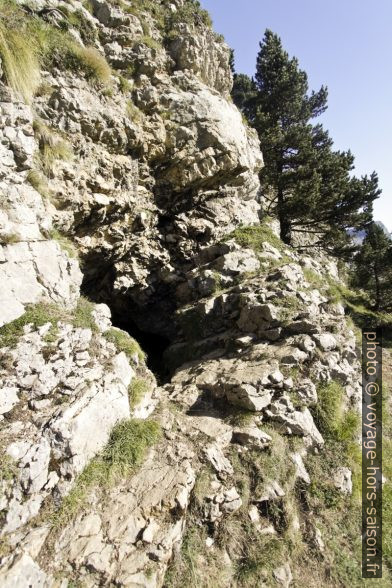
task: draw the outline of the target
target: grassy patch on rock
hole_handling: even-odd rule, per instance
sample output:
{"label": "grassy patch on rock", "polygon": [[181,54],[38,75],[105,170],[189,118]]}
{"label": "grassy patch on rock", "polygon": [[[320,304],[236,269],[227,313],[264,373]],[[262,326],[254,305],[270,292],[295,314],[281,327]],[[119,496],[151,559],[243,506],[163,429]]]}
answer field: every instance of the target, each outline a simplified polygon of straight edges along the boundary
{"label": "grassy patch on rock", "polygon": [[85,507],[89,492],[93,487],[106,488],[112,485],[115,481],[128,475],[142,463],[148,448],[157,442],[161,434],[159,424],[152,420],[134,420],[120,421],[114,428],[107,444],[103,451],[92,460],[78,477],[70,493],[65,497],[59,510],[53,514],[52,519],[54,527],[59,527],[65,524],[73,518],[81,508]]}
{"label": "grassy patch on rock", "polygon": [[124,352],[132,361],[135,359],[135,355],[141,361],[145,359],[145,354],[140,347],[136,340],[129,335],[127,333],[116,328],[113,328],[104,333],[104,335],[107,340],[114,344],[119,352]]}
{"label": "grassy patch on rock", "polygon": [[55,304],[42,302],[37,304],[28,306],[25,313],[20,317],[15,320],[0,327],[0,344],[4,347],[15,347],[19,339],[24,333],[24,328],[28,325],[32,325],[33,329],[37,329],[42,326],[48,323],[57,324],[57,321],[64,319],[69,315]]}
{"label": "grassy patch on rock", "polygon": [[243,247],[249,248],[253,249],[256,253],[262,253],[264,243],[268,243],[281,252],[284,248],[284,244],[268,224],[267,218],[263,223],[253,226],[243,226],[236,229],[225,238],[225,242],[230,239],[235,239],[236,242]]}
{"label": "grassy patch on rock", "polygon": [[41,19],[27,14],[14,0],[3,0],[0,6],[0,54],[3,64],[6,81],[11,88],[22,96],[27,103],[31,101],[40,84],[40,71],[42,67],[50,68],[54,66],[83,74],[89,80],[103,84],[108,83],[111,75],[111,69],[104,57],[94,47],[81,45],[65,30],[73,26],[86,32],[86,25],[76,13],[64,15],[63,26],[55,27]]}

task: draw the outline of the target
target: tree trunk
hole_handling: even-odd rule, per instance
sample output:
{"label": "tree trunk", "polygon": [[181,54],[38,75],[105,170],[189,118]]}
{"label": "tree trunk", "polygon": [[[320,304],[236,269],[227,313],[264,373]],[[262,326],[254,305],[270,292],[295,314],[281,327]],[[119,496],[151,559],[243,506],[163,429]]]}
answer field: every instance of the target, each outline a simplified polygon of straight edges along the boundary
{"label": "tree trunk", "polygon": [[279,187],[278,192],[278,217],[280,224],[280,237],[283,242],[288,245],[291,245],[292,237],[291,221],[287,217],[284,210],[284,196],[283,192]]}

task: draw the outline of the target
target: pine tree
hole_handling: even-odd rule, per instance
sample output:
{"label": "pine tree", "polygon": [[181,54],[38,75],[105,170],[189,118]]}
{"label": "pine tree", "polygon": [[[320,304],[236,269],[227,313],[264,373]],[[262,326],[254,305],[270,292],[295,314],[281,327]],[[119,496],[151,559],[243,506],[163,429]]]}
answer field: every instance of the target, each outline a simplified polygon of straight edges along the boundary
{"label": "pine tree", "polygon": [[372,223],[367,230],[366,236],[358,253],[355,258],[355,272],[354,277],[355,285],[366,291],[370,297],[373,309],[377,311],[392,311],[392,240],[385,234],[384,230],[375,223]]}
{"label": "pine tree", "polygon": [[313,244],[317,243],[336,253],[342,253],[350,250],[350,240],[346,232],[347,227],[365,228],[371,220],[372,201],[379,196],[377,174],[359,179],[352,177],[354,158],[350,152],[333,151],[333,143],[327,131],[319,124],[313,124],[313,120],[322,114],[327,108],[327,88],[323,86],[319,91],[309,93],[308,75],[299,68],[298,59],[289,57],[277,35],[267,29],[257,59],[255,80],[236,74],[233,92],[234,101],[258,132],[265,161],[265,165],[260,177],[267,201],[267,210],[277,215],[280,222],[282,240],[291,245],[293,231],[313,235]]}

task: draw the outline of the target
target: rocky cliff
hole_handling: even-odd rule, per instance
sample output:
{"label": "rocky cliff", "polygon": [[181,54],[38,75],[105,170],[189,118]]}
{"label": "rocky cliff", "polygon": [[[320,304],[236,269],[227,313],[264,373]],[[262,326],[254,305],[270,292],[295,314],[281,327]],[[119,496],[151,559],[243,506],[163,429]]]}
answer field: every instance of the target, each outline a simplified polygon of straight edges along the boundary
{"label": "rocky cliff", "polygon": [[[207,14],[191,1],[28,0],[4,5],[0,30],[1,73],[0,92],[0,315],[1,506],[0,583],[4,587],[145,586],[285,586],[356,585],[357,536],[359,520],[347,522],[358,505],[352,480],[358,467],[356,433],[359,390],[355,333],[338,298],[339,274],[335,263],[318,252],[302,256],[280,242],[274,221],[263,216],[258,174],[263,164],[256,133],[245,124],[230,98],[231,80],[228,46],[211,28]],[[29,45],[13,63],[13,51],[26,35]],[[23,78],[14,74],[28,59]],[[301,562],[308,561],[305,584]]]}

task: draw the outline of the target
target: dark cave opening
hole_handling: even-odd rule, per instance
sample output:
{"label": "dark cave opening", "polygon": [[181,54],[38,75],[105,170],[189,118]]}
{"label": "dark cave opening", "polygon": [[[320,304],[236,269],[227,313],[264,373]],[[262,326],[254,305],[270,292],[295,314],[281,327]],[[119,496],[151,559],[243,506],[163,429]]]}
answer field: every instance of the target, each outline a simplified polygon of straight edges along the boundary
{"label": "dark cave opening", "polygon": [[[93,252],[83,260],[84,276],[81,290],[86,297],[96,303],[106,303],[112,312],[112,325],[126,332],[137,341],[146,355],[146,364],[153,373],[160,385],[168,382],[172,374],[164,357],[165,352],[172,342],[168,336],[152,331],[149,325],[155,325],[158,331],[161,325],[155,320],[145,320],[155,316],[156,308],[140,309],[130,301],[112,295],[112,286],[114,278],[114,271],[111,263],[106,261],[99,253]],[[150,322],[145,331],[139,328],[140,323],[144,324]],[[170,310],[163,305],[162,312],[165,317]],[[134,319],[138,314],[143,316],[143,320],[138,321]],[[163,329],[167,321],[163,321]]]}
{"label": "dark cave opening", "polygon": [[167,337],[154,333],[142,331],[130,317],[111,309],[112,311],[112,325],[125,331],[138,342],[141,347],[146,354],[146,362],[148,367],[156,377],[158,384],[163,385],[169,381],[171,374],[167,364],[164,359],[164,353],[171,343]]}

